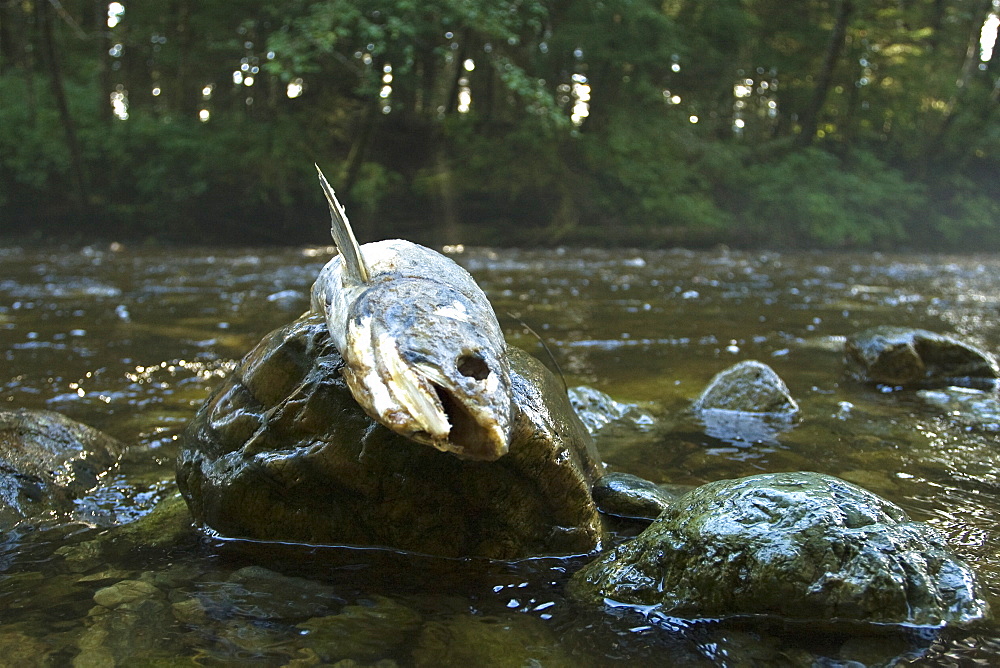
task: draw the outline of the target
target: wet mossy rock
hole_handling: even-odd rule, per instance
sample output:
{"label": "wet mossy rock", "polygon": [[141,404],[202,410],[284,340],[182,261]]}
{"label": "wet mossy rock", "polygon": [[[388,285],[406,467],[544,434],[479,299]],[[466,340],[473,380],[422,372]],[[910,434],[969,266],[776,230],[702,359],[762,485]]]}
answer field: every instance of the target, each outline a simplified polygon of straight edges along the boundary
{"label": "wet mossy rock", "polygon": [[74,507],[74,501],[96,487],[104,474],[115,467],[125,448],[122,443],[98,430],[51,411],[20,409],[0,409],[0,528],[9,526],[22,519],[48,512],[70,512]]}
{"label": "wet mossy rock", "polygon": [[766,364],[751,359],[736,364],[715,375],[691,408],[697,412],[709,410],[722,410],[746,413],[760,413],[786,417],[796,416],[799,408],[782,379]]}
{"label": "wet mossy rock", "polygon": [[705,432],[712,437],[733,443],[771,443],[776,441],[779,434],[795,425],[799,415],[799,407],[784,382],[772,368],[765,364],[754,360],[748,360],[736,364],[716,374],[692,406],[692,411],[705,428]]}
{"label": "wet mossy rock", "polygon": [[615,472],[605,474],[594,485],[592,490],[593,496],[601,511],[608,514],[626,518],[652,520],[659,516],[668,505],[675,499],[674,495],[655,484],[632,474]]}
{"label": "wet mossy rock", "polygon": [[848,374],[858,381],[888,385],[925,387],[947,385],[976,386],[990,383],[1000,376],[1000,368],[992,355],[953,337],[920,329],[891,326],[881,326],[868,329],[848,337],[845,346],[845,362]]}
{"label": "wet mossy rock", "polygon": [[440,555],[500,558],[592,551],[600,542],[602,526],[589,489],[602,467],[587,431],[572,410],[562,386],[542,364],[515,348],[510,351],[516,417],[509,454],[494,462],[468,462],[398,436],[370,419],[354,400],[339,373],[343,363],[320,316],[308,315],[267,335],[202,406],[183,434],[177,472],[178,484],[196,520],[226,536],[331,544],[376,545]]}
{"label": "wet mossy rock", "polygon": [[832,476],[803,472],[766,474],[706,484],[679,498],[643,533],[584,567],[571,581],[570,591],[576,598],[599,605],[607,599],[627,604],[659,607],[662,613],[682,617],[699,618],[748,614],[771,614],[806,620],[844,620],[925,625],[976,620],[986,615],[987,606],[978,596],[974,573],[949,551],[942,538],[930,525],[910,521],[902,509],[863,489]]}

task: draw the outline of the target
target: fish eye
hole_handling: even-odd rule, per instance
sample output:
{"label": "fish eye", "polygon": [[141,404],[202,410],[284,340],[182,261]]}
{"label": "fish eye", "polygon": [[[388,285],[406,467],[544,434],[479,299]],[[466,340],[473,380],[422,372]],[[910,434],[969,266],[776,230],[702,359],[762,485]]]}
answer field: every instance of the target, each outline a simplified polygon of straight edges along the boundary
{"label": "fish eye", "polygon": [[490,372],[489,366],[485,362],[482,357],[476,354],[462,354],[457,361],[457,367],[459,372],[464,376],[473,378],[476,380],[484,380],[489,376]]}

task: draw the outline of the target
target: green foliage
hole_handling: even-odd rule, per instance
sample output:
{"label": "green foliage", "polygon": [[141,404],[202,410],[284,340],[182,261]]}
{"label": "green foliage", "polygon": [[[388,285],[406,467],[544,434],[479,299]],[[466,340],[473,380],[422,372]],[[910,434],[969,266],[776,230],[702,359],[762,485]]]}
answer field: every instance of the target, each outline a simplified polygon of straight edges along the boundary
{"label": "green foliage", "polygon": [[706,147],[693,133],[688,123],[682,119],[656,116],[639,120],[623,114],[615,117],[604,136],[584,138],[584,148],[590,164],[604,173],[602,190],[597,200],[602,209],[612,211],[615,218],[636,222],[649,227],[660,226],[713,229],[728,226],[731,217],[714,202],[713,187],[702,164]]}
{"label": "green foliage", "polygon": [[852,152],[849,159],[841,159],[816,147],[781,155],[778,159],[753,165],[746,170],[749,206],[742,216],[745,226],[754,231],[757,241],[780,246],[883,247],[907,239],[906,226],[926,205],[922,187],[906,182],[901,173],[888,167],[867,151]]}
{"label": "green foliage", "polygon": [[[68,169],[69,159],[65,145],[53,138],[53,129],[59,127],[58,115],[51,104],[41,105],[32,102],[29,98],[33,93],[24,77],[12,74],[0,77],[0,99],[18,102],[11,104],[0,104],[0,166],[5,176],[0,182],[0,192],[13,189],[15,185],[40,193],[56,178],[63,177]],[[36,89],[41,82],[35,81],[29,84]]]}
{"label": "green foliage", "polygon": [[[446,125],[448,168],[452,185],[467,201],[466,210],[470,219],[492,225],[503,224],[504,219],[516,219],[521,226],[545,227],[550,224],[565,202],[576,199],[574,164],[564,156],[564,138],[544,117],[534,116],[531,121],[505,127],[495,132],[486,132],[472,121],[455,120]],[[440,165],[435,165],[429,172],[440,172]]]}
{"label": "green foliage", "polygon": [[351,200],[359,203],[364,213],[370,216],[374,214],[382,202],[397,193],[404,179],[401,175],[388,169],[380,163],[374,162],[365,162],[359,170],[359,177],[350,192]]}
{"label": "green foliage", "polygon": [[953,175],[941,183],[935,184],[933,202],[927,220],[928,226],[918,229],[915,236],[920,241],[932,243],[942,238],[949,247],[982,250],[997,250],[995,232],[1000,216],[1000,194],[996,183],[984,185],[962,175]]}
{"label": "green foliage", "polygon": [[[67,229],[205,242],[296,241],[317,238],[302,219],[326,218],[311,163],[323,165],[362,226],[373,234],[402,220],[407,233],[435,235],[433,227],[464,230],[471,240],[543,243],[710,243],[883,248],[898,244],[967,248],[972,240],[994,239],[1000,215],[1000,110],[995,93],[1000,57],[982,64],[975,47],[990,3],[850,3],[842,49],[829,49],[840,2],[809,0],[791,12],[782,0],[580,0],[574,3],[545,0],[266,0],[248,6],[216,2],[128,3],[121,26],[81,36],[63,17],[89,30],[91,5],[63,4],[50,38],[39,26],[47,3],[0,3],[0,201],[4,206],[4,231]],[[129,119],[113,120],[107,100],[116,88],[128,95]],[[802,136],[802,115],[819,98],[815,138]],[[824,97],[816,95],[820,70],[829,53],[836,53]],[[45,56],[51,46],[62,68],[57,70]],[[60,88],[69,101],[66,110],[57,105]],[[302,83],[301,96],[285,93]]]}

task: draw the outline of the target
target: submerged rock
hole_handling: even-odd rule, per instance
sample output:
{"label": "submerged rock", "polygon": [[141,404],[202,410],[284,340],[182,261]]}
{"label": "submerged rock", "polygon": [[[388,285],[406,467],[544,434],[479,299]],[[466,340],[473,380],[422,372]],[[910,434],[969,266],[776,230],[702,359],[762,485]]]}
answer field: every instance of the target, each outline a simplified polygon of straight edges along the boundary
{"label": "submerged rock", "polygon": [[641,534],[589,564],[573,577],[569,589],[576,598],[599,604],[607,600],[642,606],[657,606],[660,613],[681,617],[697,618],[751,614],[772,614],[793,618],[935,625],[947,622],[966,622],[983,617],[987,612],[972,571],[949,551],[942,537],[928,524],[910,521],[902,509],[861,488],[828,475],[801,472],[766,474],[706,484],[677,499],[662,516]]}
{"label": "submerged rock", "polygon": [[29,667],[51,665],[55,663],[50,657],[58,652],[44,639],[36,637],[15,629],[8,630],[0,627],[0,655],[4,666]]}
{"label": "submerged rock", "polygon": [[773,444],[778,442],[779,435],[795,426],[795,421],[784,417],[718,409],[707,409],[698,413],[696,417],[703,427],[706,435],[740,447],[752,444]]}
{"label": "submerged rock", "polygon": [[848,337],[845,344],[845,362],[848,374],[858,381],[889,385],[933,386],[944,385],[977,386],[987,385],[1000,376],[1000,368],[992,355],[953,337],[915,328],[888,326],[881,326],[868,329]]}
{"label": "submerged rock", "polygon": [[51,411],[0,408],[0,528],[9,526],[22,519],[51,511],[62,513],[73,510],[75,500],[95,488],[103,475],[116,466],[125,448],[120,442],[98,430]]}
{"label": "submerged rock", "polygon": [[237,615],[248,615],[251,610],[253,619],[273,621],[326,615],[343,604],[335,589],[311,579],[285,575],[260,566],[248,566],[233,572],[226,581],[212,588],[205,588],[197,596],[211,618],[225,619]]}
{"label": "submerged rock", "polygon": [[571,408],[561,385],[542,364],[517,349],[509,350],[516,414],[509,453],[495,462],[466,461],[398,436],[369,418],[355,402],[339,373],[343,363],[320,316],[308,315],[266,336],[200,409],[183,434],[177,472],[178,484],[196,520],[227,536],[333,544],[378,545],[440,555],[508,558],[538,554],[587,552],[598,546],[603,528],[589,489],[603,470],[589,435]]}
{"label": "submerged rock", "polygon": [[579,660],[564,653],[549,627],[539,619],[524,614],[507,618],[477,617],[462,615],[446,620],[429,622],[424,625],[413,654],[413,665],[418,667],[461,668],[472,666],[487,668],[520,668],[528,666],[571,668],[580,665]]}
{"label": "submerged rock", "polygon": [[337,614],[311,618],[297,625],[301,632],[303,645],[310,648],[317,656],[328,662],[344,659],[375,659],[386,653],[388,649],[401,644],[420,627],[422,619],[415,611],[389,598],[382,596],[374,596],[369,600],[346,606]]}
{"label": "submerged rock", "polygon": [[[186,643],[214,658],[214,665],[244,665],[250,656],[268,665],[362,665],[355,662],[379,660],[378,666],[388,659],[379,659],[407,641],[412,642],[422,622],[421,615],[403,603],[385,596],[368,595],[349,603],[342,597],[342,589],[319,580],[282,574],[259,566],[246,566],[221,579],[216,571],[211,577],[175,584],[170,608],[175,621],[191,632]],[[190,592],[190,597],[177,600],[182,591]]]}
{"label": "submerged rock", "polygon": [[174,492],[163,499],[149,512],[130,523],[116,526],[111,531],[101,532],[95,538],[78,542],[70,542],[58,548],[55,553],[63,558],[67,569],[74,572],[86,572],[105,564],[162,554],[173,550],[193,547],[202,537],[194,528],[188,508],[179,493]]}
{"label": "submerged rock", "polygon": [[73,666],[100,666],[133,665],[146,661],[151,663],[157,655],[163,656],[162,650],[167,646],[167,638],[163,632],[174,621],[166,595],[163,591],[147,582],[139,580],[124,580],[96,591],[93,597],[96,605],[89,612],[85,628],[78,641],[79,653],[74,659]]}

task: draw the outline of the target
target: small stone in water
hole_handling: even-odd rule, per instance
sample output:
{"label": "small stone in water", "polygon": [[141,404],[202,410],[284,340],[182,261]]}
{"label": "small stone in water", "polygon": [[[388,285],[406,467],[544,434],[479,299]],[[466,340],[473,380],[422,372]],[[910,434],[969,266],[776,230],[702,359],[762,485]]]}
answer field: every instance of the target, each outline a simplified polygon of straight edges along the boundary
{"label": "small stone in water", "polygon": [[109,608],[114,608],[120,605],[150,598],[159,598],[164,596],[160,590],[151,584],[140,580],[123,580],[115,584],[98,590],[93,597],[96,604]]}

